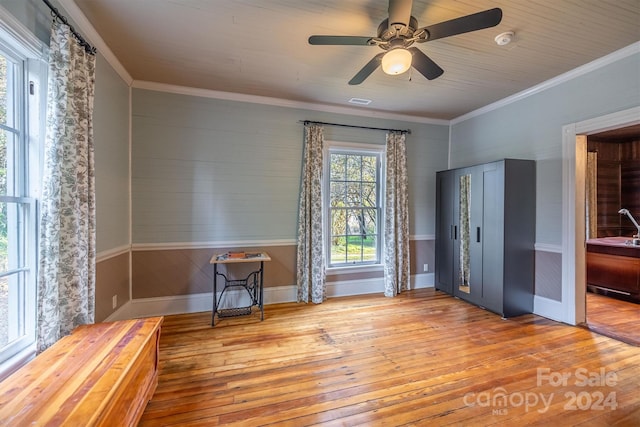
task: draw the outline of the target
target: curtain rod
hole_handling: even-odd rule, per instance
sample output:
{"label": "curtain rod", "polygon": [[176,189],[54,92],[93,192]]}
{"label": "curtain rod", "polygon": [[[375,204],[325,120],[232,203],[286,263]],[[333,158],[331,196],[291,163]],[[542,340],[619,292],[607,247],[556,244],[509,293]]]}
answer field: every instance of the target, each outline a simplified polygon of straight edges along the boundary
{"label": "curtain rod", "polygon": [[77,40],[79,44],[83,47],[88,54],[95,55],[97,50],[97,49],[90,44],[75,30],[73,26],[69,24],[68,20],[47,0],[42,0],[49,8],[53,17],[69,27],[71,32]]}
{"label": "curtain rod", "polygon": [[306,120],[302,120],[298,123],[309,124],[316,124],[333,126],[344,127],[364,129],[373,130],[387,131],[398,132],[402,133],[411,134],[411,129],[393,129],[383,128],[352,125],[322,122]]}

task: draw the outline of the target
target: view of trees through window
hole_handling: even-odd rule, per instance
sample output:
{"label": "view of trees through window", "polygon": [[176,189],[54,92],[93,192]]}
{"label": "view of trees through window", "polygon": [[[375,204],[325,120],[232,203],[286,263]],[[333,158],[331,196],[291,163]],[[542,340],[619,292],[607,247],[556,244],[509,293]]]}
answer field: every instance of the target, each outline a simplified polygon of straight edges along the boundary
{"label": "view of trees through window", "polygon": [[0,373],[7,362],[10,366],[14,357],[24,352],[34,351],[35,338],[36,308],[37,221],[35,190],[39,177],[39,153],[41,146],[39,135],[43,134],[40,119],[44,113],[44,101],[39,87],[46,77],[45,59],[38,54],[39,49],[19,37],[15,37],[7,31],[0,31]]}
{"label": "view of trees through window", "polygon": [[368,155],[356,153],[330,153],[330,215],[331,244],[330,265],[361,263],[373,263],[379,260],[378,248],[379,230],[379,199],[378,172],[379,164],[377,155]]}
{"label": "view of trees through window", "polygon": [[[9,290],[7,276],[0,279],[0,347],[8,343],[8,308]],[[7,221],[7,203],[0,203],[0,272],[4,272],[8,270],[8,244]],[[0,55],[0,124],[6,125],[7,121],[7,61],[5,57]],[[7,134],[4,129],[0,131],[0,195],[7,195]]]}

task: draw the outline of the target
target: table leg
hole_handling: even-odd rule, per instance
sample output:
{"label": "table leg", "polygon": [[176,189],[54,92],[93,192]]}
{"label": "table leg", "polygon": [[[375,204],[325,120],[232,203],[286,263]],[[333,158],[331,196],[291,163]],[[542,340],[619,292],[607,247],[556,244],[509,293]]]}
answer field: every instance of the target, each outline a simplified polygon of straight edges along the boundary
{"label": "table leg", "polygon": [[217,264],[214,264],[213,286],[213,297],[212,316],[211,325],[214,326],[215,324],[215,315],[217,311]]}
{"label": "table leg", "polygon": [[263,278],[264,270],[263,272],[264,261],[261,261],[260,266],[260,278],[259,291],[260,295],[259,298],[259,302],[261,313],[261,321],[265,320],[264,319],[264,311],[263,290]]}

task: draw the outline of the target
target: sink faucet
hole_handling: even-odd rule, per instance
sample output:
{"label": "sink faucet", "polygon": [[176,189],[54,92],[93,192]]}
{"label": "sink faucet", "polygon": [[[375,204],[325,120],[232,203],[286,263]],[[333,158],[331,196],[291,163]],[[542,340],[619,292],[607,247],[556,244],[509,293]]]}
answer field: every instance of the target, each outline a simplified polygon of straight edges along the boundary
{"label": "sink faucet", "polygon": [[619,214],[623,215],[627,215],[629,218],[633,223],[637,229],[637,234],[632,237],[634,237],[633,244],[636,245],[640,245],[640,226],[636,221],[631,214],[628,209],[623,208],[618,211]]}

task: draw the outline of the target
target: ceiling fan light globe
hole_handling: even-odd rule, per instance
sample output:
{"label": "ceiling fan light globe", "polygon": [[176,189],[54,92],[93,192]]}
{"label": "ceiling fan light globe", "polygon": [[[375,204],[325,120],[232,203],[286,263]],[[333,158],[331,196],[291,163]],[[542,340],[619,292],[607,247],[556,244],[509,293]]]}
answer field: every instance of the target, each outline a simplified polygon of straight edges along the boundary
{"label": "ceiling fan light globe", "polygon": [[412,59],[412,53],[403,48],[397,48],[389,51],[382,57],[381,65],[384,72],[390,75],[396,75],[404,73],[411,67]]}

